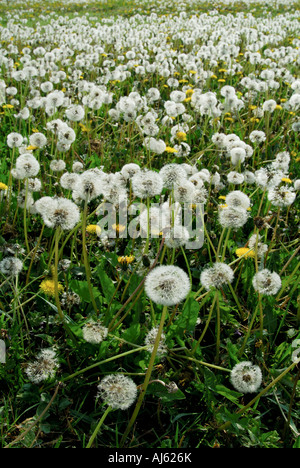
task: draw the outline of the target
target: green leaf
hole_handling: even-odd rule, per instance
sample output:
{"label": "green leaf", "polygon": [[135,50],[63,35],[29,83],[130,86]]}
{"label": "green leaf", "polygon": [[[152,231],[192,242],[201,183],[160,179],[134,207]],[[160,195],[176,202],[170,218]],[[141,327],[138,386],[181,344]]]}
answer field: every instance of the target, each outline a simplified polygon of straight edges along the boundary
{"label": "green leaf", "polygon": [[[78,294],[82,301],[89,303],[91,303],[91,298],[89,293],[88,282],[86,281],[72,280],[70,283],[70,289],[74,292]],[[93,293],[95,298],[99,297],[101,294],[98,288],[92,287]]]}
{"label": "green leaf", "polygon": [[215,388],[216,392],[241,407],[243,405],[239,405],[239,398],[243,395],[240,393],[235,391],[228,388],[223,385],[219,384],[217,384]]}
{"label": "green leaf", "polygon": [[107,302],[110,302],[111,298],[112,298],[116,288],[113,282],[106,273],[102,266],[97,267],[97,274],[100,280],[101,285],[104,297],[106,298]]}
{"label": "green leaf", "polygon": [[134,344],[138,343],[139,339],[141,335],[140,324],[138,323],[131,325],[127,330],[126,329],[122,335],[122,339],[131,343],[135,343]]}
{"label": "green leaf", "polygon": [[190,333],[194,331],[199,314],[200,306],[198,302],[194,298],[191,294],[186,303],[184,308],[178,317],[175,323],[175,333],[182,336],[183,332],[187,332]]}

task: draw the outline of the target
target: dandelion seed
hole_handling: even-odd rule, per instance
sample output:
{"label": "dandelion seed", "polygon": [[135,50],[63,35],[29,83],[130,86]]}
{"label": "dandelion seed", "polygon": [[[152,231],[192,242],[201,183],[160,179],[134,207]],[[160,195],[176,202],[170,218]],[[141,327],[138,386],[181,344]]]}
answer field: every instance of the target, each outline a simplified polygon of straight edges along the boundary
{"label": "dandelion seed", "polygon": [[296,194],[294,191],[293,187],[285,186],[279,186],[281,187],[276,187],[268,191],[268,198],[274,206],[281,207],[285,207],[290,205],[294,202],[296,198]]}
{"label": "dandelion seed", "polygon": [[37,160],[32,154],[28,153],[29,154],[23,154],[18,157],[16,161],[16,170],[18,174],[18,177],[22,179],[31,177],[35,177],[39,172],[40,168],[40,164]]}
{"label": "dandelion seed", "polygon": [[228,194],[225,198],[225,201],[228,206],[236,208],[242,208],[246,210],[250,207],[251,201],[250,203],[250,198],[245,194],[243,192],[236,190],[238,191],[233,191]]}
{"label": "dandelion seed", "polygon": [[24,140],[24,138],[20,134],[13,132],[14,133],[10,133],[7,137],[7,145],[11,148],[20,147],[22,144]]}

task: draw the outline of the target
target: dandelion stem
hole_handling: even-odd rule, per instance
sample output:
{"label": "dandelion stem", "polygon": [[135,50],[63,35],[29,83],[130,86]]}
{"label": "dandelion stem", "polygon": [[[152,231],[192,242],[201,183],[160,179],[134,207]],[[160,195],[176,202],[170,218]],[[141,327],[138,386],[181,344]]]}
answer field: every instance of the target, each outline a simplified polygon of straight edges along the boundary
{"label": "dandelion stem", "polygon": [[220,312],[219,301],[219,296],[220,295],[216,294],[216,308],[217,312],[216,317],[217,317],[216,324],[216,354],[215,361],[217,365],[219,363],[220,347],[221,326]]}
{"label": "dandelion stem", "polygon": [[209,313],[204,329],[196,344],[192,350],[191,352],[193,356],[204,337],[209,326],[211,320],[214,307],[217,300],[217,297],[219,293],[216,289],[214,297]]}
{"label": "dandelion stem", "polygon": [[140,352],[147,349],[148,347],[149,346],[144,346],[142,347],[138,347],[131,350],[111,357],[93,364],[70,375],[65,378],[61,379],[63,383],[64,382],[68,381],[82,374],[102,365],[107,363],[124,357],[129,355],[133,353]]}
{"label": "dandelion stem", "polygon": [[251,330],[253,326],[257,313],[259,308],[259,304],[257,304],[247,331],[246,335],[244,339],[244,341],[239,353],[239,356],[242,356],[244,352],[247,342],[251,333]]}
{"label": "dandelion stem", "polygon": [[65,318],[62,310],[61,307],[59,296],[58,283],[58,272],[59,250],[59,241],[61,233],[61,229],[59,226],[56,230],[55,235],[55,248],[54,246],[55,254],[55,262],[53,275],[54,283],[54,289],[55,301],[59,317],[67,333],[70,337],[75,345],[77,345],[77,343],[74,337],[65,320]]}
{"label": "dandelion stem", "polygon": [[86,240],[86,233],[87,211],[87,199],[86,197],[85,201],[82,220],[82,247],[84,263],[86,274],[87,283],[91,300],[94,309],[97,316],[98,316],[98,308],[96,304],[95,300],[91,283],[91,271],[90,267],[87,253]]}
{"label": "dandelion stem", "polygon": [[168,307],[164,305],[162,313],[159,327],[150,359],[149,363],[144,382],[141,387],[141,391],[138,400],[131,418],[120,443],[120,447],[123,447],[127,437],[137,417],[143,401],[151,376],[154,365],[155,359],[160,341],[168,309]]}
{"label": "dandelion stem", "polygon": [[26,178],[25,197],[25,202],[23,218],[24,230],[25,243],[28,254],[30,251],[28,240],[27,225],[27,210],[28,192],[28,178]]}
{"label": "dandelion stem", "polygon": [[88,444],[87,444],[86,448],[91,448],[92,445],[96,437],[99,432],[101,427],[107,416],[112,410],[111,406],[108,406],[106,410],[101,418],[98,423],[92,435],[89,440]]}

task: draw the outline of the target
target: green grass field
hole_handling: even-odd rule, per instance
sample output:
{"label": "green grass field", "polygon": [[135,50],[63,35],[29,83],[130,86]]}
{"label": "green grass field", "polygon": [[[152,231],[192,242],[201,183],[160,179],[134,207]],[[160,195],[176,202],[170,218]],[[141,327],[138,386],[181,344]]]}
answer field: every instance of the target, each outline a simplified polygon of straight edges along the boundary
{"label": "green grass field", "polygon": [[186,0],[182,2],[138,1],[9,1],[0,3],[0,437],[2,448],[194,449],[199,448],[299,448],[299,355],[300,345],[299,247],[300,5],[290,0],[258,2]]}

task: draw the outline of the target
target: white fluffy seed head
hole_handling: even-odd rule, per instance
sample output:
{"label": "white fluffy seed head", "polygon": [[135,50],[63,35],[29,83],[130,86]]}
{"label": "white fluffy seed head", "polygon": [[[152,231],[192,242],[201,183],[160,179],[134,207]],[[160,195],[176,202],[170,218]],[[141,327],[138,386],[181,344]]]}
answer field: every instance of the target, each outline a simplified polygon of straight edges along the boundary
{"label": "white fluffy seed head", "polygon": [[134,175],[132,179],[132,188],[134,195],[143,199],[148,197],[152,197],[156,195],[160,195],[162,191],[163,187],[163,180],[159,173],[149,170],[141,170]]}
{"label": "white fluffy seed head", "polygon": [[50,198],[52,197],[42,197],[41,199],[36,201],[35,205],[37,212],[41,215],[46,226],[53,228],[59,227],[63,230],[69,230],[73,228],[79,221],[80,217],[80,213],[79,209],[75,203],[70,200],[60,197]]}
{"label": "white fluffy seed head", "polygon": [[148,297],[156,304],[167,306],[176,305],[185,299],[189,292],[190,288],[190,281],[188,275],[180,268],[172,265],[166,266],[162,265],[155,268],[150,272],[146,278],[145,285],[145,291]]}
{"label": "white fluffy seed head", "polygon": [[251,202],[250,203],[250,198],[245,194],[241,191],[238,190],[230,192],[227,196],[226,195],[225,202],[228,206],[238,208],[240,207],[247,210],[250,206]]}
{"label": "white fluffy seed head", "polygon": [[238,392],[243,393],[253,393],[257,391],[261,385],[262,381],[262,373],[259,367],[253,364],[249,361],[242,361],[234,366],[231,372],[230,377],[231,382],[234,387]]}
{"label": "white fluffy seed head", "polygon": [[89,321],[89,322],[85,324],[82,330],[84,340],[90,343],[95,344],[99,344],[104,340],[106,339],[108,333],[108,329],[105,327],[99,322],[93,321]]}
{"label": "white fluffy seed head", "polygon": [[[148,348],[148,352],[152,353],[155,342],[157,337],[158,331],[158,327],[153,327],[147,334],[145,338],[145,344]],[[165,343],[166,337],[164,333],[161,333],[160,339],[157,351],[157,355],[163,355],[167,353],[167,348]]]}
{"label": "white fluffy seed head", "polygon": [[111,406],[112,409],[118,409],[125,410],[131,406],[136,399],[137,395],[137,387],[133,380],[130,378],[121,374],[112,374],[106,376],[102,379],[97,387],[98,391],[97,396],[101,398],[107,405]]}
{"label": "white fluffy seed head", "polygon": [[247,222],[249,214],[247,210],[242,207],[237,207],[230,206],[226,207],[219,208],[219,221],[222,227],[230,228],[231,229],[236,230],[242,227]]}
{"label": "white fluffy seed head", "polygon": [[0,263],[0,272],[5,275],[8,276],[15,276],[19,274],[22,270],[23,266],[23,262],[17,258],[15,257],[5,257]]}
{"label": "white fluffy seed head", "polygon": [[163,180],[163,184],[165,188],[169,188],[170,189],[177,184],[181,184],[187,177],[186,171],[181,166],[181,165],[173,163],[174,164],[168,164],[164,166],[163,167],[160,171],[159,173]]}
{"label": "white fluffy seed head", "polygon": [[274,206],[279,207],[285,207],[290,205],[295,201],[296,195],[294,189],[287,186],[279,186],[281,187],[276,187],[269,190],[268,193],[268,198]]}
{"label": "white fluffy seed head", "polygon": [[56,357],[56,353],[50,348],[49,349],[45,349],[40,352],[37,357],[36,360],[28,364],[25,371],[29,380],[34,383],[38,384],[54,377],[57,369],[59,367],[59,363]]}
{"label": "white fluffy seed head", "polygon": [[40,165],[38,161],[33,155],[29,153],[26,153],[19,156],[16,161],[16,170],[19,175],[19,178],[23,178],[22,179],[31,177],[35,177],[38,173],[40,169]]}
{"label": "white fluffy seed head", "polygon": [[263,269],[254,275],[252,282],[254,289],[259,293],[265,295],[274,295],[278,292],[281,287],[281,281],[280,277],[276,272],[272,272],[267,269]]}
{"label": "white fluffy seed head", "polygon": [[232,282],[234,277],[234,273],[230,266],[222,262],[216,262],[214,265],[203,270],[200,276],[200,283],[206,290],[210,290],[211,288],[215,288],[219,289],[223,286],[227,284]]}

